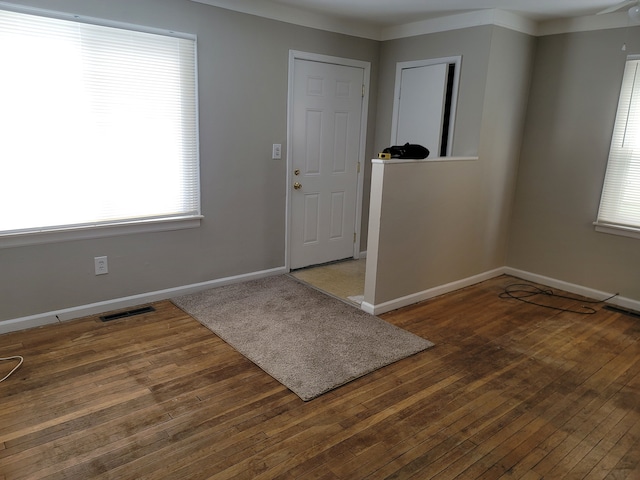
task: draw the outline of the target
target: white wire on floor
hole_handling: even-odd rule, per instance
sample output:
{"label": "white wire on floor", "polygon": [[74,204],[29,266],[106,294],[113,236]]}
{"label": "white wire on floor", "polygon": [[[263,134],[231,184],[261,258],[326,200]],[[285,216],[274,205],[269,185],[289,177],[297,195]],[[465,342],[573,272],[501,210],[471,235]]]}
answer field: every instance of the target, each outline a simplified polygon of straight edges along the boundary
{"label": "white wire on floor", "polygon": [[11,356],[13,357],[0,358],[0,361],[17,360],[20,362],[5,376],[1,379],[0,378],[0,383],[7,379],[8,378],[21,366],[24,360],[22,356]]}

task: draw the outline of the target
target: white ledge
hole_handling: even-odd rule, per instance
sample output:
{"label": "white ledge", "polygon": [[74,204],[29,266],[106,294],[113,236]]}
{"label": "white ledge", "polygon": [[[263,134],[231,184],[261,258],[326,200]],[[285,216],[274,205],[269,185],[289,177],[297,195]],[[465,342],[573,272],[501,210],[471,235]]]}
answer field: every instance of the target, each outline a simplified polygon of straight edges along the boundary
{"label": "white ledge", "polygon": [[456,157],[452,156],[450,157],[436,157],[421,159],[397,159],[395,158],[386,160],[382,159],[372,159],[372,163],[385,164],[404,164],[419,163],[442,162],[465,161],[476,161],[480,157]]}

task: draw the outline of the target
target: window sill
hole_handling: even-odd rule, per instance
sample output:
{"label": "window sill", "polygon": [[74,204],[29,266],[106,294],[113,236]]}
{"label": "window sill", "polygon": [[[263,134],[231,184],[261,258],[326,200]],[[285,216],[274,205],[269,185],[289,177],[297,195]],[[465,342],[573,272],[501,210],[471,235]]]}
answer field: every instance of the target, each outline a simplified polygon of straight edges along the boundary
{"label": "window sill", "polygon": [[599,232],[604,233],[622,236],[633,238],[640,239],[640,228],[627,227],[616,225],[594,222],[595,230]]}
{"label": "window sill", "polygon": [[0,248],[6,248],[51,243],[55,243],[74,240],[80,240],[141,233],[169,231],[193,228],[199,227],[203,215],[178,218],[170,218],[127,223],[98,225],[36,232],[0,235]]}

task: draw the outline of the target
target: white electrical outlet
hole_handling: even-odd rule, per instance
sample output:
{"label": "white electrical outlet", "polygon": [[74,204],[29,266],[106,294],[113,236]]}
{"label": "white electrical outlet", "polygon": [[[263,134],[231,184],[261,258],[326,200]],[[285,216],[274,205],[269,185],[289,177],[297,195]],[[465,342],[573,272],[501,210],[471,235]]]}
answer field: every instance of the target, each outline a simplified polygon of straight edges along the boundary
{"label": "white electrical outlet", "polygon": [[273,144],[272,151],[272,159],[281,159],[281,152],[282,148],[281,144]]}
{"label": "white electrical outlet", "polygon": [[94,257],[95,273],[95,275],[103,275],[108,273],[108,260],[107,256],[103,256],[99,257]]}

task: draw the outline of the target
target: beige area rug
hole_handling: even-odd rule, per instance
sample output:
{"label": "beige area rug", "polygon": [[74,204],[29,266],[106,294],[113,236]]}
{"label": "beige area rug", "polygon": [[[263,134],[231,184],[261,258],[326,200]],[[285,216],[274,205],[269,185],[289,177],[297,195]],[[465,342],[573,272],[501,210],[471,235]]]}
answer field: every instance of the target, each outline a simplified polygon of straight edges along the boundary
{"label": "beige area rug", "polygon": [[173,303],[195,318],[274,378],[283,384],[306,402],[324,393],[382,367],[433,346],[431,342],[386,322],[338,299],[327,295],[287,275],[281,275],[212,289],[172,299]]}

